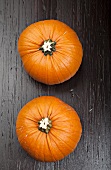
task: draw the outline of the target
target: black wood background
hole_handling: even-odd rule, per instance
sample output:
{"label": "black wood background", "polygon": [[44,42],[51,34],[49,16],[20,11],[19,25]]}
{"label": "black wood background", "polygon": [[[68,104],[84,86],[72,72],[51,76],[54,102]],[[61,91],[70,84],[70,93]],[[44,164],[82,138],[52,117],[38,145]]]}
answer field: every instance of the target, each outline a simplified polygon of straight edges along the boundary
{"label": "black wood background", "polygon": [[[110,105],[111,100],[110,79],[110,60],[111,55],[110,44],[111,36],[110,21],[110,0],[0,0],[0,170],[111,170],[111,121],[110,112],[111,108]],[[43,95],[53,95],[61,99],[76,109],[81,119],[83,130],[82,138],[74,152],[62,160],[54,163],[45,163],[39,162],[30,157],[20,146],[16,137],[15,128],[16,119],[19,111],[27,102],[34,98]],[[77,74],[68,81],[59,85],[49,86],[36,82],[25,72],[17,50],[17,43],[20,33],[29,25],[34,22],[46,19],[57,19],[67,24],[76,31],[82,43],[84,51],[84,55],[82,64]]]}

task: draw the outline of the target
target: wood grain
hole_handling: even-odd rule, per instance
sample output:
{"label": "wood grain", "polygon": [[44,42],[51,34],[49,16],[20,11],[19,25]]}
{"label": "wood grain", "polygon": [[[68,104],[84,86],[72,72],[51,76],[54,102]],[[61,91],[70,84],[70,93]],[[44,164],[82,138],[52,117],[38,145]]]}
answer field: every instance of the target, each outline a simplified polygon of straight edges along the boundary
{"label": "wood grain", "polygon": [[[110,13],[110,0],[97,0],[95,1],[85,0],[17,0],[0,0],[0,109],[0,170],[111,170],[111,118],[110,114],[111,110],[111,91],[110,87],[111,83],[111,75],[110,71],[111,63],[110,57],[111,53]],[[83,127],[83,132],[81,140],[76,150],[64,159],[55,163],[42,163],[34,160],[21,148],[16,137],[15,128],[16,119],[19,111],[26,103],[32,99],[42,95],[53,95],[61,99],[76,109],[81,119]],[[68,81],[60,85],[48,86],[35,81],[25,72],[17,50],[17,44],[18,38],[23,29],[32,23],[37,21],[51,18],[63,21],[76,31],[82,43],[84,51],[84,55],[82,64],[77,74]]]}

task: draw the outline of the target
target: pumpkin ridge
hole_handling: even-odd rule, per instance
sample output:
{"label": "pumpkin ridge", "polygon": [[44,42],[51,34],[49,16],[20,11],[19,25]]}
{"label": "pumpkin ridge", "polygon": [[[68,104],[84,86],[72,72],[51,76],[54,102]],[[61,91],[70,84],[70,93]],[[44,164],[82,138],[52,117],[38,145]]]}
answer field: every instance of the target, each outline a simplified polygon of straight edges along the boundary
{"label": "pumpkin ridge", "polygon": [[[67,40],[67,38],[63,36],[67,33],[69,32],[65,29],[68,29],[66,27],[62,34],[57,38],[56,42],[59,42],[60,44],[61,38],[65,38],[63,39]],[[70,42],[70,41],[69,40],[69,42]],[[63,44],[63,43],[62,42],[62,44]]]}
{"label": "pumpkin ridge", "polygon": [[[56,57],[56,56],[52,59],[55,61],[54,64],[55,66],[55,63],[58,68],[58,70],[60,70],[59,74],[61,74],[62,80],[60,80],[61,84],[63,81],[64,79],[65,81],[65,79],[61,71],[61,69],[59,65],[58,64],[57,59],[55,59]],[[54,55],[55,55],[55,54],[54,53]],[[57,73],[58,75],[58,72]]]}
{"label": "pumpkin ridge", "polygon": [[[30,70],[29,69],[29,74],[31,74],[31,70],[32,71],[34,66],[38,59],[37,57],[37,59],[33,64]],[[39,62],[39,64],[42,60],[44,56],[45,55],[41,56],[41,58]],[[40,70],[40,67],[39,68]]]}
{"label": "pumpkin ridge", "polygon": [[38,112],[41,116],[43,119],[42,109],[40,108],[40,104],[37,108],[38,110]]}
{"label": "pumpkin ridge", "polygon": [[[58,140],[59,142],[59,139],[51,133],[52,137],[50,138],[53,140],[57,147],[64,157],[67,156],[62,152],[64,151],[61,151],[60,147],[59,147],[57,142]],[[68,145],[65,146],[68,148],[68,150],[72,151],[72,147],[71,149]],[[62,140],[60,138],[60,141],[62,141],[65,145],[66,143]],[[54,139],[55,139],[55,140],[54,141]],[[56,140],[57,140],[57,141],[56,141]],[[70,149],[69,149],[69,148],[70,148]]]}
{"label": "pumpkin ridge", "polygon": [[[64,49],[64,46],[66,48],[67,47],[71,47],[72,48],[77,47],[78,48],[82,48],[82,46],[79,41],[77,39],[78,42],[75,43],[74,41],[69,41],[66,37],[65,40],[63,41],[64,40],[59,40],[61,41],[57,44],[57,47],[61,47],[59,48]],[[65,41],[66,41],[68,42],[64,44],[64,41]]]}
{"label": "pumpkin ridge", "polygon": [[[52,116],[51,120],[52,118],[54,123],[55,121],[58,122],[64,122],[72,120],[77,122],[81,122],[79,121],[81,120],[73,118],[69,118],[69,116],[68,116],[70,113],[68,114],[68,113],[68,111],[62,111],[66,113],[67,113],[68,115],[67,116],[65,114],[60,114],[60,111],[58,114],[54,115],[55,119],[54,120]],[[59,120],[64,116],[65,116],[65,120]]]}
{"label": "pumpkin ridge", "polygon": [[[58,111],[58,109],[61,107],[62,103],[61,104],[58,104],[57,108],[56,108],[55,112],[53,112],[53,114],[51,115],[52,116],[51,119],[53,119],[53,117],[55,117],[55,113],[56,113],[56,116],[60,114]],[[56,113],[57,111],[58,113]],[[55,121],[55,120],[54,120]]]}
{"label": "pumpkin ridge", "polygon": [[[31,112],[32,113],[33,113],[30,107],[27,105],[27,106]],[[38,111],[39,114],[42,118],[41,112],[40,114],[39,109]],[[33,100],[32,102],[35,104],[36,104]],[[38,107],[36,108],[38,109]]]}
{"label": "pumpkin ridge", "polygon": [[[74,120],[75,121],[76,119],[70,119],[67,116],[65,120],[62,120],[60,121],[60,119],[62,118],[62,116],[64,116],[64,114],[62,114],[61,116],[59,116],[60,114],[56,115],[57,117],[53,120],[53,122],[56,122],[59,123],[60,122],[61,123],[61,122],[66,122],[66,121]],[[55,116],[54,117],[55,117]],[[58,116],[59,116],[59,117]],[[79,122],[79,121],[78,121]]]}
{"label": "pumpkin ridge", "polygon": [[46,85],[48,82],[48,63],[47,65],[48,61],[48,56],[45,57],[47,57],[46,60],[45,71],[46,69]]}
{"label": "pumpkin ridge", "polygon": [[[22,57],[23,64],[23,67],[25,67],[25,65],[29,62],[30,56],[28,56],[27,54]],[[35,57],[37,54],[33,53],[33,57],[32,55],[31,58]],[[23,58],[27,58],[25,62],[24,63],[24,59]],[[28,71],[27,71],[28,73],[30,72]],[[38,57],[38,59],[39,59],[39,58]],[[36,59],[36,61],[37,61],[37,60]]]}
{"label": "pumpkin ridge", "polygon": [[[52,101],[51,101],[49,106],[48,104],[48,107],[47,112],[45,116],[42,115],[41,117],[43,118],[44,117],[48,117],[50,120],[50,115],[48,115],[48,114],[50,107],[53,103],[53,98]],[[40,104],[39,107],[37,107],[38,110],[39,108],[42,114],[42,110]],[[41,96],[44,97],[46,97],[45,100],[45,101],[41,101],[44,102],[45,102],[47,100],[49,100],[49,99],[45,96]]]}
{"label": "pumpkin ridge", "polygon": [[[32,48],[32,46],[28,44],[29,45],[25,44],[27,45],[20,45],[19,48],[26,47],[31,47]],[[36,48],[32,50],[37,50],[35,51],[34,52],[38,51],[39,49],[38,50],[36,46]],[[27,50],[31,50],[32,49],[27,49]],[[33,44],[35,45],[37,44]],[[37,45],[38,46],[40,45]]]}
{"label": "pumpkin ridge", "polygon": [[[41,119],[43,117],[42,112],[40,108],[40,104],[38,108],[37,105],[36,107],[40,116],[41,116]],[[35,102],[37,101],[34,102],[36,106],[37,104],[38,105],[39,104]]]}
{"label": "pumpkin ridge", "polygon": [[66,34],[64,33],[68,31],[64,30],[62,34],[61,32],[61,36],[60,34],[56,39],[56,41],[58,44],[60,40],[63,36],[64,35]]}
{"label": "pumpkin ridge", "polygon": [[[58,49],[59,52],[59,50],[62,51],[63,55],[67,55],[65,54],[70,51],[72,53],[76,52],[77,51],[80,56],[82,54],[79,52],[83,52],[84,51],[80,51],[82,47],[83,46],[79,45],[78,46],[74,44],[70,43],[72,44],[66,44],[66,45],[62,43],[60,44],[56,44],[56,48]],[[76,49],[75,50],[75,48],[76,48]],[[66,51],[66,49],[67,49],[67,50]],[[69,49],[70,49],[70,50],[69,51]],[[56,49],[56,51],[57,51],[57,50]],[[64,51],[65,51],[65,52],[64,53]],[[73,56],[72,55],[72,57],[73,57]]]}
{"label": "pumpkin ridge", "polygon": [[[53,120],[54,121],[62,123],[61,122],[65,122],[71,120],[67,118],[68,119],[63,121],[63,120],[62,121],[58,120],[58,118]],[[78,122],[81,122],[78,119],[71,119],[77,122],[78,121]],[[59,117],[60,118],[60,117]]]}
{"label": "pumpkin ridge", "polygon": [[[19,136],[20,136],[19,140],[21,144],[25,139],[26,137],[26,132],[25,134],[24,132],[25,136],[23,138],[22,136],[24,135],[20,134]],[[29,134],[30,133],[27,134],[28,136],[32,135],[36,133],[38,133],[40,132],[36,130],[36,132],[34,131],[33,133]],[[21,139],[20,140],[20,138],[21,138]]]}
{"label": "pumpkin ridge", "polygon": [[42,133],[40,132],[35,141],[35,146],[36,146],[35,150],[34,155],[36,158],[36,153],[39,153],[37,155],[39,160],[40,155],[40,152],[38,152],[37,142],[38,143],[37,141],[40,140]]}
{"label": "pumpkin ridge", "polygon": [[[37,49],[32,49],[34,50],[28,49],[27,48],[27,52],[26,54],[24,50],[19,51],[21,52],[19,53],[25,53],[21,55],[21,59],[23,60],[23,56],[24,57],[28,55],[37,53],[39,50]],[[23,46],[22,45],[22,47],[23,47]],[[25,46],[24,45],[24,47],[25,47]]]}
{"label": "pumpkin ridge", "polygon": [[[55,74],[58,80],[59,81],[58,77],[56,73],[56,71],[53,65],[53,60],[52,62],[53,58],[53,54],[52,56],[46,56],[47,58],[47,63],[51,62],[50,63],[51,65],[55,71]],[[46,64],[47,70],[47,81],[50,82],[50,76],[49,75],[50,69],[48,69],[48,64]]]}
{"label": "pumpkin ridge", "polygon": [[54,38],[55,26],[53,22],[52,24],[52,33],[50,34],[50,38],[55,41]]}
{"label": "pumpkin ridge", "polygon": [[36,22],[34,25],[34,26],[37,30],[39,34],[39,36],[44,42],[45,38],[43,33],[42,35],[42,32],[40,28],[39,27],[41,26],[36,26]]}
{"label": "pumpkin ridge", "polygon": [[61,35],[57,37],[56,42],[57,43],[59,43],[60,39],[61,38],[63,34],[61,34]]}
{"label": "pumpkin ridge", "polygon": [[[58,58],[57,58],[65,67],[69,73],[71,76],[71,74],[68,68],[67,68],[65,64],[62,60],[62,59]],[[63,57],[62,55],[62,58],[64,59],[68,62],[67,57],[66,59],[67,56],[64,57],[64,58]],[[61,54],[64,55],[61,53],[58,51],[56,52]]]}
{"label": "pumpkin ridge", "polygon": [[[62,34],[61,32],[61,36],[60,34],[56,39],[54,38],[54,32],[58,32],[57,31],[56,29],[58,29],[56,23],[57,25],[57,20],[51,20],[52,22],[51,23],[51,27],[53,31],[51,39],[54,39],[56,40],[53,41],[57,41],[55,42],[59,41],[57,39],[64,35],[64,31],[67,32],[64,30]],[[64,25],[63,23],[59,21],[60,25],[62,23]],[[58,34],[59,33],[57,33],[57,34]]]}
{"label": "pumpkin ridge", "polygon": [[[51,138],[51,142],[53,139],[53,141],[62,155],[64,156],[62,157],[65,157],[64,153],[61,151],[57,143],[55,142],[54,137],[51,136],[51,134],[50,132],[49,138]],[[53,149],[53,146],[52,147]]]}
{"label": "pumpkin ridge", "polygon": [[[74,134],[73,132],[69,132],[63,129],[60,129],[56,128],[53,126],[54,129],[57,130],[61,131],[61,134],[63,132],[67,134],[69,133],[73,135],[74,135],[75,132],[79,132],[74,130]],[[68,136],[69,139],[75,143],[78,141],[76,140],[74,140],[69,137],[71,136]],[[79,140],[81,136],[82,135],[80,135]],[[77,140],[77,137],[76,138]],[[62,140],[62,139],[61,138],[61,140]]]}
{"label": "pumpkin ridge", "polygon": [[[50,115],[49,114],[50,118],[54,113],[53,110],[55,106],[53,105],[57,102],[55,98],[54,96],[54,101],[53,99],[51,104],[53,104],[51,111],[52,109],[52,111]],[[50,119],[52,119],[51,117]],[[50,107],[51,107],[51,106],[50,105]],[[58,110],[58,107],[57,108]]]}
{"label": "pumpkin ridge", "polygon": [[[79,64],[78,60],[75,59],[74,56],[72,57],[70,54],[69,57],[71,57],[72,58]],[[58,51],[60,50],[57,51],[56,49],[57,52],[63,55],[65,55],[65,53]],[[64,57],[66,58],[64,59],[68,60],[67,59],[66,57],[67,57],[69,56]]]}
{"label": "pumpkin ridge", "polygon": [[[56,130],[58,130],[63,131],[69,133],[68,131],[58,128],[54,126],[52,127]],[[77,132],[78,133],[80,131],[75,131],[74,129],[74,132],[69,132],[73,134],[73,133]]]}
{"label": "pumpkin ridge", "polygon": [[[82,48],[82,45],[78,45],[76,44],[76,45],[71,43],[71,45],[70,44],[68,45],[69,44],[66,45],[62,43],[61,44],[56,44],[56,49],[59,49],[55,51],[61,52],[61,54],[66,55],[67,52],[69,52],[69,54],[76,53],[79,54],[81,56],[81,58],[83,57],[83,50],[81,51]],[[67,49],[70,49],[70,50],[66,50],[66,47],[67,47]],[[74,55],[72,55],[71,57],[74,57]],[[82,56],[81,56],[81,53],[82,53]],[[62,52],[61,51],[62,51]],[[71,53],[70,53],[71,52]],[[78,53],[77,52],[78,52]]]}
{"label": "pumpkin ridge", "polygon": [[30,33],[35,37],[37,38],[35,33],[34,35],[34,30],[33,32],[31,28],[29,28]]}
{"label": "pumpkin ridge", "polygon": [[[27,151],[29,155],[36,159],[35,155],[35,151],[34,146],[36,142],[36,138],[32,136],[30,140],[28,150]],[[38,131],[38,133],[39,133],[39,132]],[[32,152],[32,150],[33,150],[33,151]]]}
{"label": "pumpkin ridge", "polygon": [[[53,39],[51,40],[56,41],[57,37],[55,40],[54,36],[54,32],[56,32],[57,25],[55,24],[57,20],[50,20],[51,22],[50,27],[49,39]],[[46,31],[45,25],[47,25],[47,23],[45,24],[46,21],[42,21],[45,29],[45,33]],[[52,32],[51,33],[51,31],[52,31]],[[48,21],[49,21],[49,20],[48,20]]]}
{"label": "pumpkin ridge", "polygon": [[42,139],[43,141],[43,146],[42,144],[43,152],[43,156],[42,160],[44,163],[45,157],[44,151],[45,149],[45,138],[44,136],[44,141],[42,137],[41,136],[40,142]]}
{"label": "pumpkin ridge", "polygon": [[[58,110],[62,105],[62,111],[68,112],[69,111],[73,111],[70,107],[70,110],[66,108],[66,106],[63,107],[64,102],[60,102],[60,100],[58,104],[57,104],[55,112],[53,112],[52,118],[52,120],[54,116],[55,118],[55,113],[57,117],[57,115],[60,115],[60,110],[58,113]],[[54,119],[54,121],[56,120],[58,119]],[[57,113],[56,113],[56,112],[57,112]]]}
{"label": "pumpkin ridge", "polygon": [[[27,42],[29,43],[30,42],[36,45],[40,46],[40,43],[39,45],[37,41],[34,41],[27,37],[23,35],[21,35],[20,39],[17,41],[21,41],[21,38],[28,40]],[[41,38],[42,40],[42,37]],[[20,46],[20,45],[19,44],[19,46]]]}
{"label": "pumpkin ridge", "polygon": [[[39,133],[38,129],[34,129],[36,130],[33,130],[33,132],[28,131],[24,133],[27,134],[28,137],[30,137],[36,133],[37,135]],[[26,137],[26,134],[21,141],[20,139],[21,142],[23,142]],[[23,136],[21,133],[20,137]]]}
{"label": "pumpkin ridge", "polygon": [[32,119],[28,117],[22,116],[22,118],[24,118],[28,120],[36,123],[36,120]]}
{"label": "pumpkin ridge", "polygon": [[[46,139],[48,147],[53,159],[56,161],[57,161],[54,156],[50,147],[51,144],[52,149],[53,148],[51,142],[49,135],[46,135]],[[49,144],[49,139],[50,140],[50,146]]]}
{"label": "pumpkin ridge", "polygon": [[[37,107],[38,111],[41,116],[41,118],[43,118],[43,115],[42,116],[40,112],[42,112],[42,111],[39,111],[43,109],[40,108],[40,104],[39,107]],[[47,114],[47,117],[49,117],[50,118],[50,116]],[[50,105],[53,103],[53,99]],[[37,105],[36,101],[34,102]],[[45,96],[42,96],[42,97],[45,97]],[[47,112],[48,113],[48,111]],[[40,109],[40,110],[39,109]],[[48,110],[49,110],[49,109]]]}
{"label": "pumpkin ridge", "polygon": [[[44,161],[47,162],[49,161],[49,163],[52,159],[52,155],[49,148],[47,141],[47,135],[45,136],[44,145]],[[55,161],[55,160],[54,159],[54,161]]]}
{"label": "pumpkin ridge", "polygon": [[[28,55],[31,56],[31,54],[35,53],[34,54],[36,53],[40,50],[37,49],[37,47],[35,48],[33,47],[33,50],[31,46],[28,46],[28,48],[27,48],[27,45],[24,45],[24,46],[19,47],[19,51],[21,53],[21,59],[23,59],[23,58],[25,55]],[[26,50],[24,50],[24,47]],[[27,48],[27,49],[26,48]]]}
{"label": "pumpkin ridge", "polygon": [[[57,114],[56,112],[58,111],[56,109],[54,113],[53,112],[54,116],[54,121],[57,121],[59,119],[57,118],[61,118],[60,110]],[[74,113],[71,113],[75,111],[74,110],[70,110],[64,107],[62,108],[62,112],[64,112],[66,114],[70,114],[70,115]],[[79,119],[77,114],[76,113],[76,118],[74,117],[70,119],[74,120],[78,120],[80,123],[80,119]],[[58,105],[57,109],[61,106],[61,105],[62,104]],[[66,115],[67,120],[69,120],[69,117]],[[55,114],[56,113],[56,116]],[[59,114],[59,117],[58,116]],[[52,116],[52,118],[53,118],[53,117]],[[62,121],[63,121],[63,120],[62,119]]]}
{"label": "pumpkin ridge", "polygon": [[[50,21],[51,21],[51,24],[50,25],[51,25],[51,30],[49,35],[50,39],[52,39],[53,41],[56,41],[55,37],[54,37],[54,32],[56,32],[57,25],[55,24],[56,23],[56,20],[53,20],[51,19]],[[43,22],[45,22],[43,21]],[[48,20],[49,21],[49,20]],[[45,24],[45,23],[44,23]],[[52,31],[52,32],[51,32]]]}
{"label": "pumpkin ridge", "polygon": [[[44,29],[44,32],[47,33],[46,27],[45,26],[44,21],[42,21],[43,25],[42,25]],[[50,39],[50,33],[49,35],[47,34],[48,35],[47,39]]]}
{"label": "pumpkin ridge", "polygon": [[55,65],[54,60],[54,52],[53,55],[50,60],[51,60],[52,66],[54,68],[55,72],[57,78],[59,83],[60,83],[60,80],[55,66],[53,65]]}
{"label": "pumpkin ridge", "polygon": [[[22,57],[23,65],[23,67],[26,67],[27,63],[29,62],[34,58],[37,57],[37,58],[34,63],[33,63],[31,68],[28,70],[27,71],[27,72],[30,76],[30,71],[34,65],[37,61],[38,60],[40,60],[39,63],[40,63],[42,59],[42,55],[41,58],[41,60],[40,57],[38,55],[38,51],[35,52],[37,53],[34,53],[31,57],[27,55],[25,55]],[[24,59],[23,58],[26,58],[27,57],[26,61],[24,63]],[[29,60],[30,60],[30,61],[29,61]]]}
{"label": "pumpkin ridge", "polygon": [[[39,132],[37,127],[36,129],[34,128],[33,132],[32,130],[30,131],[26,131],[29,133],[26,135],[30,136],[36,133],[36,136],[38,136],[40,132]],[[31,133],[31,131],[32,131],[32,132]]]}
{"label": "pumpkin ridge", "polygon": [[[24,56],[25,58],[26,55],[30,55],[30,54],[40,51],[38,50],[34,51],[36,50],[26,50],[28,51],[26,54],[22,54],[21,57],[22,61]],[[22,52],[23,53],[24,51],[25,50],[21,50],[20,53]]]}
{"label": "pumpkin ridge", "polygon": [[31,113],[33,113],[32,109],[28,106],[28,104],[25,106],[29,109],[27,110],[30,110]]}
{"label": "pumpkin ridge", "polygon": [[40,25],[38,26],[37,27],[36,22],[34,25],[37,30],[39,30],[38,33],[39,31],[42,37],[43,35],[43,38],[41,37],[43,40],[44,42],[45,40],[45,39],[44,35],[41,30]]}
{"label": "pumpkin ridge", "polygon": [[34,142],[35,144],[36,140],[35,135],[37,135],[39,136],[39,131],[35,131],[37,132],[34,134],[33,132],[30,136],[28,133],[29,138],[28,136],[28,143],[27,141],[28,145],[28,150],[27,151],[29,154],[30,155],[35,158],[35,153],[34,155],[35,151],[33,150],[33,152],[31,152],[32,149],[34,149]]}
{"label": "pumpkin ridge", "polygon": [[55,113],[56,112],[61,105],[62,104],[58,104],[58,108],[57,106],[56,111],[54,112],[54,106],[55,108],[54,104],[55,103],[56,103],[56,99],[55,102],[53,101],[52,104],[53,104],[52,109],[52,111],[50,115],[50,119],[53,119],[53,114],[55,114]]}
{"label": "pumpkin ridge", "polygon": [[[60,139],[62,138],[55,136],[51,131],[51,135],[57,139],[58,141],[62,141],[64,144],[68,146],[68,149],[69,147],[72,151],[72,147],[66,143],[64,143],[66,142],[62,140],[64,139]],[[69,139],[69,136],[68,137]]]}
{"label": "pumpkin ridge", "polygon": [[[69,70],[65,64],[60,58],[56,57],[56,61],[57,60],[61,63],[63,64],[67,71],[70,77],[72,76]],[[68,61],[66,58],[65,59]]]}
{"label": "pumpkin ridge", "polygon": [[[49,119],[52,113],[53,108],[52,107],[52,103],[53,105],[55,100],[56,99],[52,100],[48,109],[47,113],[49,113],[51,112],[50,116],[49,114],[47,114],[47,117],[49,117]],[[50,110],[52,111],[49,111]]]}

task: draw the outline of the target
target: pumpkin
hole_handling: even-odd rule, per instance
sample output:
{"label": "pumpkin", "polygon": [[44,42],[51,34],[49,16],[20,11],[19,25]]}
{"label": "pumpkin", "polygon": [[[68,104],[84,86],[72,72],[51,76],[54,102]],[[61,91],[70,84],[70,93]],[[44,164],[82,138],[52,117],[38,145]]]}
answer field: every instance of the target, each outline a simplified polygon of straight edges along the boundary
{"label": "pumpkin", "polygon": [[82,46],[80,42],[76,33],[68,26],[64,23],[61,22],[57,20],[43,20],[45,21],[40,21],[32,24],[25,29],[21,34],[18,41],[18,50],[25,69],[29,75],[33,78],[38,81],[49,85],[58,84],[63,82],[69,79],[73,76],[75,75],[79,68],[82,60],[83,51],[82,50]]}
{"label": "pumpkin", "polygon": [[16,132],[21,146],[34,158],[40,161],[51,162],[57,161],[62,159],[69,154],[74,151],[79,141],[81,136],[82,128],[79,117],[78,116],[75,110],[70,106],[59,99],[55,97],[51,96],[43,96],[34,99],[26,104],[20,111],[17,118],[16,125]]}

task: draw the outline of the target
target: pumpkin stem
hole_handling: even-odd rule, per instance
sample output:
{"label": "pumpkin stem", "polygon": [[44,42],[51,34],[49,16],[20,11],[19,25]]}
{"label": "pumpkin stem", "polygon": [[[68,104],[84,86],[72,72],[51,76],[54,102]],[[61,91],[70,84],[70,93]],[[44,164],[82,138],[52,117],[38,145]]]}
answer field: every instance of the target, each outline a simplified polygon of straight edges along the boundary
{"label": "pumpkin stem", "polygon": [[38,123],[39,125],[38,129],[43,132],[47,134],[49,133],[50,129],[52,126],[52,122],[47,116],[46,118],[42,118]]}
{"label": "pumpkin stem", "polygon": [[54,51],[56,51],[55,47],[56,43],[54,40],[54,42],[50,39],[46,40],[45,40],[43,44],[39,49],[40,51],[41,49],[44,54],[46,57],[49,53],[50,57],[52,55]]}

